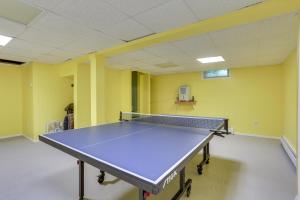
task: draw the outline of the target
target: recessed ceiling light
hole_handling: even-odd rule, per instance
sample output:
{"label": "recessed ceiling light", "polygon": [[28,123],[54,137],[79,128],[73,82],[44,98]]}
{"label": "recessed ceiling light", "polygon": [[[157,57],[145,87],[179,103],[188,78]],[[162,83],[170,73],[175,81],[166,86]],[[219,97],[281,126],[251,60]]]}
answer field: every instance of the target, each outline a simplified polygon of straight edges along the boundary
{"label": "recessed ceiling light", "polygon": [[7,37],[7,36],[0,35],[0,46],[4,46],[9,43],[12,39],[11,37]]}
{"label": "recessed ceiling light", "polygon": [[219,62],[223,62],[226,60],[221,56],[216,56],[218,57],[213,57],[199,58],[197,60],[202,63],[204,64],[207,63],[214,63]]}

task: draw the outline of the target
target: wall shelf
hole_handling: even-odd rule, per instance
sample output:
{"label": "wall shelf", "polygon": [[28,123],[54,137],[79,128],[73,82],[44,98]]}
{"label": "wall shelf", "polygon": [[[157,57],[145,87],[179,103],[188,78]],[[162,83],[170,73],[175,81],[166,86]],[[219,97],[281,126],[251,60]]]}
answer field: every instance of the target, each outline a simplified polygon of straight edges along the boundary
{"label": "wall shelf", "polygon": [[176,102],[175,100],[175,104],[182,105],[194,105],[198,102],[193,100],[187,101],[181,101],[177,100]]}

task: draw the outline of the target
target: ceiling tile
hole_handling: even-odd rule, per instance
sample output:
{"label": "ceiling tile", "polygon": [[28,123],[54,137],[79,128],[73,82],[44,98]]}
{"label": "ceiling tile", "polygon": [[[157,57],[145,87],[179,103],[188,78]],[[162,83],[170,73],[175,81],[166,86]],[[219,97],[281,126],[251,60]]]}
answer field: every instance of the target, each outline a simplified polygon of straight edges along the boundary
{"label": "ceiling tile", "polygon": [[299,14],[298,16],[295,12],[285,15],[279,16],[269,19],[259,22],[258,25],[260,29],[258,32],[258,35],[260,39],[267,39],[273,36],[279,37],[282,35],[290,33],[297,33]]}
{"label": "ceiling tile", "polygon": [[1,53],[2,52],[14,55],[20,55],[24,57],[31,58],[35,59],[38,58],[38,55],[43,54],[50,52],[53,48],[46,46],[39,45],[17,39],[14,39],[7,45],[3,48],[1,49]]}
{"label": "ceiling tile", "polygon": [[98,34],[98,37],[81,37],[70,43],[59,48],[62,50],[71,51],[78,51],[83,53],[81,54],[91,53],[89,52],[99,51],[103,49],[111,47],[115,45],[122,44],[123,42],[119,40],[112,39],[100,34]]}
{"label": "ceiling tile", "polygon": [[37,6],[43,8],[48,9],[52,9],[58,5],[60,3],[64,1],[65,0],[20,0],[31,5]]}
{"label": "ceiling tile", "polygon": [[26,27],[25,25],[19,24],[5,19],[0,17],[0,25],[1,29],[0,30],[0,34],[7,36],[14,37],[16,37],[24,31]]}
{"label": "ceiling tile", "polygon": [[198,20],[196,18],[191,11],[182,0],[174,0],[160,6],[135,16],[134,18],[141,23],[148,27],[157,32],[160,32],[168,30],[174,28],[179,27],[193,23],[194,23]]}
{"label": "ceiling tile", "polygon": [[257,40],[259,36],[258,37],[260,29],[258,23],[256,23],[252,24],[244,25],[232,28],[210,33],[209,34],[214,43],[216,47],[225,47],[229,45],[234,46],[234,45],[239,46],[240,46],[246,43],[250,43]]}
{"label": "ceiling tile", "polygon": [[55,47],[60,47],[66,44],[70,43],[75,39],[69,36],[71,35],[58,33],[54,31],[47,31],[47,30],[32,28],[33,27],[26,29],[27,30],[18,37],[22,39],[33,43],[35,43]]}
{"label": "ceiling tile", "polygon": [[20,55],[19,55],[15,53],[9,53],[5,52],[0,49],[0,58],[3,59],[11,60],[15,61],[24,62],[29,62],[33,60],[32,58],[27,57]]}
{"label": "ceiling tile", "polygon": [[123,21],[120,23],[113,25],[113,26],[103,30],[103,32],[111,36],[112,37],[120,39],[125,41],[129,41],[135,39],[146,36],[147,35],[153,34],[153,32],[149,29],[134,20],[130,19],[126,19],[128,20]]}
{"label": "ceiling tile", "polygon": [[92,31],[92,30],[83,27],[73,22],[72,21],[58,15],[48,12],[44,14],[40,17],[40,18],[33,23],[32,22],[31,27],[45,31],[54,32],[57,34],[66,35],[68,35],[70,39],[76,39],[76,38],[84,35],[87,34]]}
{"label": "ceiling tile", "polygon": [[125,14],[114,8],[109,4],[103,1],[97,0],[65,0],[55,8],[54,11],[73,20],[79,21],[82,25],[87,25],[96,29],[101,30],[107,28],[128,18]]}
{"label": "ceiling tile", "polygon": [[55,64],[60,63],[66,61],[67,58],[59,56],[55,56],[47,54],[42,54],[38,55],[35,59],[35,61],[42,62],[50,64]]}
{"label": "ceiling tile", "polygon": [[155,55],[164,58],[168,57],[169,58],[181,56],[184,56],[184,52],[177,48],[173,45],[170,43],[161,43],[163,44],[159,44],[144,48],[144,52],[145,51],[153,55]]}
{"label": "ceiling tile", "polygon": [[27,4],[18,0],[1,0],[1,3],[0,16],[14,22],[19,23],[25,25],[27,25],[42,12],[42,10],[35,7]]}
{"label": "ceiling tile", "polygon": [[24,49],[22,49],[14,48],[5,47],[0,50],[2,51],[0,52],[9,54],[14,55],[19,55],[25,57],[31,58],[35,58],[38,54],[38,52],[33,50],[29,50],[31,51]]}
{"label": "ceiling tile", "polygon": [[216,55],[216,50],[214,44],[210,38],[208,34],[204,35],[196,37],[192,37],[177,41],[171,43],[175,46],[194,58],[207,57]]}
{"label": "ceiling tile", "polygon": [[53,47],[48,46],[44,45],[40,45],[29,42],[22,40],[18,39],[14,39],[4,47],[4,49],[7,48],[18,49],[19,52],[19,50],[35,52],[40,53],[47,53],[54,49],[53,48]]}
{"label": "ceiling tile", "polygon": [[167,2],[171,0],[125,0],[127,1],[121,0],[105,0],[116,8],[126,13],[127,14],[132,16],[142,12],[150,9],[159,5]]}
{"label": "ceiling tile", "polygon": [[59,49],[55,49],[51,51],[47,54],[53,56],[68,58],[66,59],[68,59],[77,57],[83,55],[82,52],[74,50],[73,51],[67,50],[69,51]]}
{"label": "ceiling tile", "polygon": [[167,60],[161,57],[157,57],[156,55],[156,57],[149,59],[143,60],[142,62],[148,65],[155,65],[168,62]]}
{"label": "ceiling tile", "polygon": [[131,62],[139,62],[146,64],[146,61],[152,60],[153,61],[157,59],[158,57],[151,54],[143,50],[137,50],[139,51],[134,51],[126,53],[125,53],[115,56],[114,56],[109,59],[120,64],[125,63],[127,64]]}
{"label": "ceiling tile", "polygon": [[242,8],[253,4],[261,2],[261,0],[211,0],[207,1],[199,0],[184,0],[187,4],[193,11],[198,18],[198,20],[201,20],[210,18],[222,15]]}

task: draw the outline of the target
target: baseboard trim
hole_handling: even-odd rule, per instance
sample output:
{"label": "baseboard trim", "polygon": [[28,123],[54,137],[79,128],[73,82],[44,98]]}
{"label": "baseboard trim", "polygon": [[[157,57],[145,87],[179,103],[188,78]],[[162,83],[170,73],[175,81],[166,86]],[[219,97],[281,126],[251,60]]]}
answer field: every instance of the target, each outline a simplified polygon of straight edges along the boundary
{"label": "baseboard trim", "polygon": [[5,139],[14,138],[15,137],[19,137],[23,135],[21,134],[15,134],[13,135],[0,137],[0,140]]}
{"label": "baseboard trim", "polygon": [[268,139],[274,139],[279,140],[280,138],[281,137],[271,136],[267,136],[258,134],[246,133],[235,132],[234,135],[244,136],[251,137],[261,138]]}
{"label": "baseboard trim", "polygon": [[22,135],[23,137],[31,141],[32,142],[36,143],[40,141],[37,139],[33,139],[25,135]]}
{"label": "baseboard trim", "polygon": [[[284,136],[280,138],[281,144],[283,148],[289,157],[295,167],[297,166],[296,159],[296,152],[295,150],[286,138]],[[298,197],[295,198],[298,199]]]}

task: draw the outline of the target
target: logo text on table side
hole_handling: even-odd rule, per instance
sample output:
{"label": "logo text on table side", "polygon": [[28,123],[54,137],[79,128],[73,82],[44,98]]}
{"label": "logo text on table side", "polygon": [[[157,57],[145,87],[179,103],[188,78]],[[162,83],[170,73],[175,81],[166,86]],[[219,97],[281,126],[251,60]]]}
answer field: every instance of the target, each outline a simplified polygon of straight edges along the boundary
{"label": "logo text on table side", "polygon": [[163,188],[172,181],[177,174],[177,172],[175,171],[167,177],[164,182],[163,187]]}

